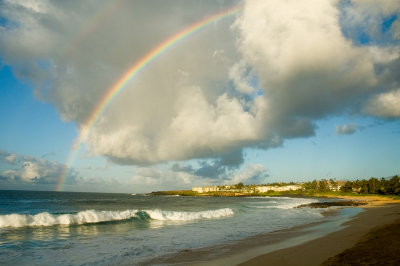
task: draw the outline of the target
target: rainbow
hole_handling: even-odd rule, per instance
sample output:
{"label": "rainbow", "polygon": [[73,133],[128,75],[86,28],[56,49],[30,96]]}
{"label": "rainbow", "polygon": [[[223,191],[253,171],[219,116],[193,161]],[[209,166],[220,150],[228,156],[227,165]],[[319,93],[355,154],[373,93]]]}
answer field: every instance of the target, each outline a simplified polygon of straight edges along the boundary
{"label": "rainbow", "polygon": [[147,66],[158,57],[179,42],[212,24],[218,21],[236,14],[242,9],[241,5],[234,7],[214,14],[187,27],[168,38],[159,44],[142,57],[130,67],[104,95],[95,107],[86,121],[81,128],[80,133],[67,160],[63,170],[59,177],[57,186],[56,187],[56,191],[62,191],[64,183],[68,174],[68,170],[74,161],[76,156],[77,156],[81,145],[87,140],[90,130],[113,100],[131,80],[135,77]]}

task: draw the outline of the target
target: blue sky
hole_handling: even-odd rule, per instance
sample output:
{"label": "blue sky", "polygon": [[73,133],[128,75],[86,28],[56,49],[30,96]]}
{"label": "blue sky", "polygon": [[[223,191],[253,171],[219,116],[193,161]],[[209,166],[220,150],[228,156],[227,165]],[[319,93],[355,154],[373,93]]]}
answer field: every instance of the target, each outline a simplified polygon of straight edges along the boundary
{"label": "blue sky", "polygon": [[[243,183],[298,182],[324,178],[342,180],[375,177],[388,177],[400,173],[400,78],[400,39],[399,4],[376,1],[349,1],[309,3],[305,1],[289,1],[284,3],[272,1],[228,1],[223,3],[187,1],[178,5],[162,4],[150,1],[143,3],[121,3],[110,12],[113,2],[105,2],[64,5],[44,1],[23,3],[8,1],[1,3],[0,22],[0,124],[0,189],[54,190],[64,167],[70,168],[63,189],[72,191],[140,192],[168,189],[186,189],[196,185]],[[238,14],[220,21],[183,41],[161,56],[125,87],[90,131],[88,138],[72,163],[68,164],[68,158],[86,120],[100,99],[129,66],[167,37],[207,16],[240,3],[244,8]],[[68,56],[62,53],[65,46],[71,47]],[[74,23],[67,18],[73,14],[78,18]],[[274,3],[273,10],[266,2]]]}
{"label": "blue sky", "polygon": [[0,78],[2,82],[2,87],[0,101],[2,108],[0,118],[4,126],[0,134],[1,145],[2,149],[20,154],[27,154],[42,157],[49,157],[55,160],[60,161],[65,160],[72,142],[71,140],[75,137],[77,132],[73,123],[66,123],[62,121],[52,105],[41,101],[33,95],[32,87],[28,84],[15,78],[9,66],[3,66],[0,72]]}

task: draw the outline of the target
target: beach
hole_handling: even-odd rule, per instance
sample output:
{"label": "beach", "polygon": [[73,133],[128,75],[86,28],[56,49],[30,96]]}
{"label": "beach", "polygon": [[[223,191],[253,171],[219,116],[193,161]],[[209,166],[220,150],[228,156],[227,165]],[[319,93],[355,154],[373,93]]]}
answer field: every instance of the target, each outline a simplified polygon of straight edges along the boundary
{"label": "beach", "polygon": [[[393,235],[392,230],[400,226],[400,202],[389,198],[376,196],[342,196],[343,199],[367,203],[362,206],[336,209],[329,208],[325,215],[338,216],[338,212],[358,213],[351,218],[347,215],[342,215],[342,219],[327,222],[310,224],[260,235],[227,244],[195,250],[185,250],[171,257],[157,258],[146,263],[144,265],[160,264],[173,265],[257,265],[322,265],[360,265],[360,263],[346,264],[343,260],[349,261],[349,256],[356,261],[361,258],[365,260],[371,257],[380,258],[375,253],[382,253],[380,249],[389,251],[400,247],[392,244],[392,249],[387,249],[387,239],[373,242],[369,239],[376,239],[376,234],[394,238],[394,242],[399,243],[400,235]],[[381,260],[387,265],[397,265],[400,259],[398,252],[392,252]],[[367,247],[367,251],[363,250],[360,251],[358,245],[347,257],[331,258],[354,246],[360,242]],[[367,263],[363,265],[379,265],[379,263],[371,264]],[[391,264],[387,261],[396,261]],[[358,258],[353,255],[358,253]],[[372,229],[372,234],[368,234]]]}
{"label": "beach", "polygon": [[[369,251],[368,246],[372,246],[375,250],[374,255],[381,253],[376,249],[387,250],[385,242],[373,243],[373,241],[364,241],[367,239],[371,239],[378,234],[381,235],[388,232],[393,232],[393,227],[398,228],[400,225],[400,203],[391,199],[378,197],[366,197],[362,200],[368,201],[368,205],[361,207],[366,210],[359,214],[353,219],[345,223],[345,228],[341,230],[293,247],[278,250],[256,257],[239,265],[320,265],[325,262],[324,265],[338,265],[338,261],[332,258],[346,250],[352,248],[358,243],[363,243]],[[386,258],[381,263],[388,263],[386,265],[394,265],[400,261],[400,256],[397,252]],[[364,252],[358,253],[353,250],[353,258],[356,262],[355,254],[362,258],[369,258],[368,253]],[[360,200],[360,197],[346,197],[346,199],[355,199]],[[388,233],[392,238],[399,236]],[[346,265],[357,265],[358,263],[352,264],[350,263]],[[398,239],[393,243],[399,243]],[[387,245],[392,242],[386,241]],[[331,261],[326,262],[330,257]],[[342,261],[339,265],[344,265]],[[396,262],[391,264],[389,261]]]}

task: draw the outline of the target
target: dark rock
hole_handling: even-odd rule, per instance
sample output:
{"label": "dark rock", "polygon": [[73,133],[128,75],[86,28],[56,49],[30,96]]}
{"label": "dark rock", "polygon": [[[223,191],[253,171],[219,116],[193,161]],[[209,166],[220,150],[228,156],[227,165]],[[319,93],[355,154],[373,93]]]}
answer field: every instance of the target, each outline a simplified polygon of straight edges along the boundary
{"label": "dark rock", "polygon": [[357,206],[366,205],[366,203],[365,202],[357,201],[334,201],[332,202],[320,202],[307,204],[303,204],[296,207],[297,208],[307,207],[314,208],[326,208],[336,206]]}

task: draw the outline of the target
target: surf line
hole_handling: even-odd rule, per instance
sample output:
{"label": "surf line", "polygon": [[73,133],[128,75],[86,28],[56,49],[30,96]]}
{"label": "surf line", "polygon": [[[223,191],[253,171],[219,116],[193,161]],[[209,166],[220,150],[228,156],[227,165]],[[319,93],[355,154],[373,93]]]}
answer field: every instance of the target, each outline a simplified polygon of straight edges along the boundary
{"label": "surf line", "polygon": [[65,182],[69,172],[69,169],[72,165],[79,152],[81,145],[87,140],[90,130],[113,100],[131,80],[135,77],[147,66],[158,57],[176,44],[203,29],[223,19],[237,14],[243,7],[241,4],[232,8],[216,13],[201,20],[185,28],[166,39],[155,47],[133,64],[107,91],[95,107],[86,121],[80,129],[80,133],[73,146],[63,169],[58,179],[58,181],[55,191],[62,191]]}

